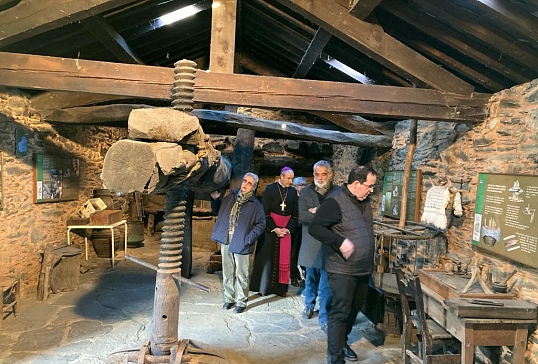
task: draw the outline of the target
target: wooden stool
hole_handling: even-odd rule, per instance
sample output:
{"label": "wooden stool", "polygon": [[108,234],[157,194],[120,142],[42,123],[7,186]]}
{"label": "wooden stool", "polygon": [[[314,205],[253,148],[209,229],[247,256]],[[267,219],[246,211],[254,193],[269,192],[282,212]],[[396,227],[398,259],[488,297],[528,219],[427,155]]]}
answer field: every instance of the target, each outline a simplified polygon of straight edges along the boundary
{"label": "wooden stool", "polygon": [[16,318],[19,314],[20,292],[20,277],[7,276],[0,279],[0,288],[2,292],[2,316],[0,320],[0,328],[1,330],[5,312],[11,311]]}

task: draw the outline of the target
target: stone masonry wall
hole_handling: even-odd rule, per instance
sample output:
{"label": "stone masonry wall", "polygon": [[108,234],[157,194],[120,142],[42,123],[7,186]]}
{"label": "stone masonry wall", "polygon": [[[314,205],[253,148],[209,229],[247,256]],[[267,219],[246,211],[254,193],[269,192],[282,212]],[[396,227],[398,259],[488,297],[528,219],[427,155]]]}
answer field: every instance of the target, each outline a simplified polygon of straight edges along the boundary
{"label": "stone masonry wall", "polygon": [[[29,100],[26,94],[10,89],[0,89],[0,151],[3,155],[2,180],[3,209],[0,212],[0,276],[10,273],[21,274],[23,295],[35,293],[41,262],[41,254],[45,243],[61,244],[66,242],[66,220],[76,213],[77,209],[91,196],[94,188],[103,188],[99,178],[105,153],[115,140],[125,137],[126,129],[122,128],[41,123],[39,119],[29,114]],[[75,201],[33,204],[32,153],[53,154],[59,152],[68,153],[81,160],[81,171],[79,191],[79,199]],[[28,139],[28,153],[20,157],[15,157],[15,131],[17,127]]]}
{"label": "stone masonry wall", "polygon": [[[446,183],[449,178],[454,186],[466,190],[462,197],[464,217],[453,221],[447,232],[449,247],[448,259],[468,263],[471,257],[476,255],[480,262],[492,264],[494,282],[515,269],[519,272],[515,276],[520,278],[519,289],[519,298],[526,299],[538,303],[538,273],[536,269],[503,258],[478,251],[472,246],[472,230],[477,183],[479,172],[536,175],[538,161],[538,80],[496,93],[490,100],[490,115],[484,123],[477,125],[424,121],[420,121],[418,127],[418,141],[412,168],[423,170],[423,200],[427,191],[431,186],[430,180],[436,185]],[[393,142],[393,150],[380,158],[377,163],[385,170],[404,170],[409,133],[409,121],[403,121],[398,124]],[[481,361],[488,363],[504,363],[511,362],[511,355],[506,348],[500,352],[485,349]],[[529,339],[527,363],[538,363],[537,331]]]}

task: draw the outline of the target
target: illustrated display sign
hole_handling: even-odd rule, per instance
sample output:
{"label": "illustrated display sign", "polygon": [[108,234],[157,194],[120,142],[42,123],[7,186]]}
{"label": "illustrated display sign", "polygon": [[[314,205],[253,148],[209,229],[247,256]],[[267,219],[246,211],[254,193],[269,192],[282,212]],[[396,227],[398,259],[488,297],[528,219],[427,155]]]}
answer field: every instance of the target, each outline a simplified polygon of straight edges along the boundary
{"label": "illustrated display sign", "polygon": [[34,182],[34,203],[54,202],[61,201],[78,200],[80,165],[80,160],[76,158],[70,158],[50,155],[34,154],[33,158],[34,162],[33,176]]}
{"label": "illustrated display sign", "polygon": [[[383,215],[399,219],[400,218],[401,204],[403,199],[402,194],[402,190],[404,179],[404,171],[387,171],[384,176],[383,187],[383,193],[381,207]],[[413,221],[418,222],[420,219],[420,201],[422,182],[422,174],[421,170],[412,170],[410,173],[407,198],[407,204],[406,221]]]}
{"label": "illustrated display sign", "polygon": [[479,177],[477,191],[473,232],[473,244],[478,247],[533,267],[538,267],[537,251],[538,247],[538,225],[535,221],[535,215],[538,204],[538,176],[526,175],[510,175],[481,173]]}

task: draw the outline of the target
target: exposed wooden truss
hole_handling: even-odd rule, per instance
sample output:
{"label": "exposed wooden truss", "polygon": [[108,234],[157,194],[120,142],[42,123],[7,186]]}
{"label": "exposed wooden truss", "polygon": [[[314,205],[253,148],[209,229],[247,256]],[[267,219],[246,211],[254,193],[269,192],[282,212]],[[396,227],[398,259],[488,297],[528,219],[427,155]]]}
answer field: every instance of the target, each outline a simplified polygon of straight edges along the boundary
{"label": "exposed wooden truss", "polygon": [[342,11],[342,5],[329,1],[293,0],[277,0],[283,4],[293,9],[303,16],[322,27],[344,41],[390,69],[400,74],[421,87],[426,86],[445,91],[464,94],[473,93],[474,87],[450,73],[387,34],[378,27],[360,20],[348,13]]}
{"label": "exposed wooden truss", "polygon": [[[248,75],[213,73],[198,70],[196,74],[194,89],[194,102],[200,102],[226,105],[249,106],[281,109],[331,112],[378,116],[448,121],[482,122],[486,116],[486,105],[490,95],[478,94],[467,96],[428,89],[420,89],[386,86],[365,85],[323,81],[302,80]],[[0,52],[0,83],[7,86],[36,89],[84,92],[129,97],[169,100],[174,71],[169,68],[111,63],[7,53]]]}
{"label": "exposed wooden truss", "polygon": [[3,11],[0,20],[0,47],[17,42],[48,30],[57,28],[63,25],[82,20],[101,13],[136,1],[137,0],[95,0],[91,1],[71,0],[40,0],[38,1],[24,1],[16,6]]}

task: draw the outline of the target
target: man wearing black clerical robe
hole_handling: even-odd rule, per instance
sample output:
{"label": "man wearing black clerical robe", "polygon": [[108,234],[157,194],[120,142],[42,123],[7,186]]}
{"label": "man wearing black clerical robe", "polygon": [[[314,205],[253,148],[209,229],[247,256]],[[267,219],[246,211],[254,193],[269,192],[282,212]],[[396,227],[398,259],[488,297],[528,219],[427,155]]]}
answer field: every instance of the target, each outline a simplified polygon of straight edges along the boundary
{"label": "man wearing black clerical robe", "polygon": [[275,294],[281,296],[285,296],[288,289],[291,265],[291,234],[295,229],[298,223],[298,198],[296,190],[291,186],[294,176],[293,170],[288,167],[283,167],[278,181],[267,186],[262,196],[262,202],[266,217],[266,225],[264,239],[259,239],[253,266],[250,284],[250,290],[265,295]]}

